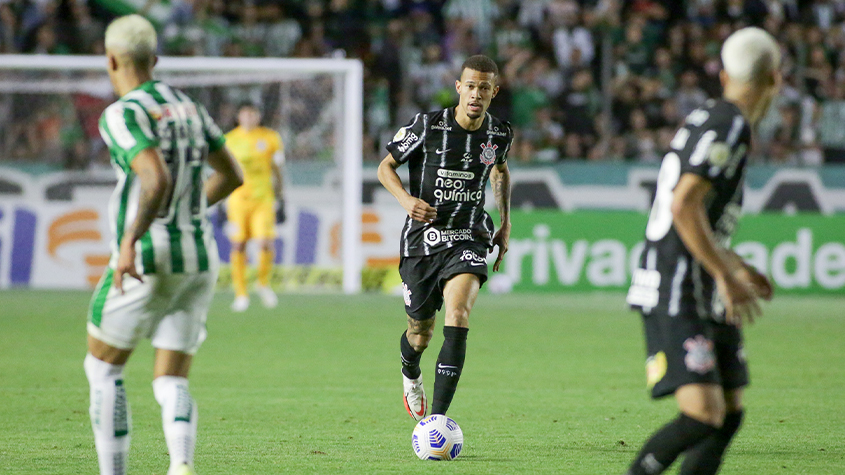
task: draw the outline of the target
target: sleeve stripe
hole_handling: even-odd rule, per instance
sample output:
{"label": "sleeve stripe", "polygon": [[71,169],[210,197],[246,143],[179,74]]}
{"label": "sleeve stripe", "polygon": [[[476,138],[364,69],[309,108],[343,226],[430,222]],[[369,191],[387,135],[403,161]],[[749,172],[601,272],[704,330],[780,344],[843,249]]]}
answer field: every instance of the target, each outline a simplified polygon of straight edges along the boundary
{"label": "sleeve stripe", "polygon": [[124,116],[124,104],[118,102],[107,108],[105,112],[105,116],[107,128],[115,142],[119,147],[125,150],[129,150],[137,144],[137,140],[133,137],[126,124]]}
{"label": "sleeve stripe", "polygon": [[745,120],[741,115],[738,115],[733,118],[733,122],[729,133],[727,138],[727,142],[730,148],[734,146],[738,138],[741,131],[742,131]]}
{"label": "sleeve stripe", "polygon": [[135,120],[137,124],[146,137],[150,139],[155,139],[148,116],[146,112],[139,104],[132,102],[126,102],[126,106],[134,110],[135,112]]}

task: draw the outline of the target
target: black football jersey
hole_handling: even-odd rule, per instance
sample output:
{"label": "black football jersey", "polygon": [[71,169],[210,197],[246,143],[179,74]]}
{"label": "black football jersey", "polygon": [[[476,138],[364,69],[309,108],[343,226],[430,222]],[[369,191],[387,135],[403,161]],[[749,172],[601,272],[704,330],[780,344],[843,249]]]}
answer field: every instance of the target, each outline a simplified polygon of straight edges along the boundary
{"label": "black football jersey", "polygon": [[719,243],[728,247],[741,211],[745,168],[751,139],[751,128],[736,106],[724,100],[708,100],[704,106],[690,113],[672,141],[670,150],[663,159],[657,181],[657,187],[646,229],[645,244],[639,266],[634,272],[627,299],[630,305],[647,313],[656,312],[724,321],[724,306],[717,293],[714,280],[690,254],[674,227],[671,209],[674,189],[682,174],[693,173],[711,181],[712,188],[704,202],[711,227]]}
{"label": "black football jersey", "polygon": [[417,114],[409,124],[400,128],[386,148],[397,162],[409,165],[410,195],[423,200],[436,209],[437,217],[431,224],[414,221],[408,216],[401,234],[400,253],[405,257],[430,255],[464,241],[479,242],[490,248],[494,231],[492,219],[484,209],[486,184],[493,166],[506,162],[513,136],[511,126],[487,113],[480,128],[475,131],[466,131],[454,119],[455,107],[437,111]]}

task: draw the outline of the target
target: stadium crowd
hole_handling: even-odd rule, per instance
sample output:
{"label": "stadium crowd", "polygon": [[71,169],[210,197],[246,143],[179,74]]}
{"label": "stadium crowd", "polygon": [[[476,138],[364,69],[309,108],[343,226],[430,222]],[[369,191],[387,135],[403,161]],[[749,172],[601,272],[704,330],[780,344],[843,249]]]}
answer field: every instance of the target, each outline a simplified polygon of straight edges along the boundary
{"label": "stadium crowd", "polygon": [[[246,57],[359,57],[365,64],[365,160],[378,160],[384,153],[382,144],[418,111],[440,108],[455,102],[454,81],[458,67],[467,56],[482,52],[495,58],[501,67],[501,89],[490,112],[511,122],[516,130],[512,161],[547,163],[568,160],[658,162],[683,117],[709,97],[719,96],[720,44],[735,28],[755,24],[774,34],[782,44],[784,87],[760,127],[753,156],[757,163],[808,165],[845,161],[845,0],[829,0],[251,0],[147,0],[140,12],[159,17],[160,48],[163,55]],[[88,3],[84,0],[0,0],[0,48],[5,53],[60,54],[103,54],[103,28],[114,14],[105,7],[112,2]],[[109,99],[82,98],[63,108],[47,102],[38,108],[28,107],[27,119],[1,121],[5,160],[38,157],[83,168],[96,136],[96,116]],[[222,126],[231,125],[231,118],[221,118]]]}

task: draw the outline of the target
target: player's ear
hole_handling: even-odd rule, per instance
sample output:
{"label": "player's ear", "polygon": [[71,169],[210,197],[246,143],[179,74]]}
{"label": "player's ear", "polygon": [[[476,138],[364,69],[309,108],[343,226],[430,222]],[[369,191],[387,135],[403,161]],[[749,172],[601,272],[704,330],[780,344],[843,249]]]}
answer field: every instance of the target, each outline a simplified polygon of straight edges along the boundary
{"label": "player's ear", "polygon": [[497,93],[498,94],[500,88],[497,84],[493,89],[493,90],[492,94],[491,99],[496,97]]}
{"label": "player's ear", "polygon": [[107,66],[109,71],[116,71],[118,67],[117,59],[116,59],[115,55],[111,54],[107,54]]}
{"label": "player's ear", "polygon": [[159,58],[157,55],[153,57],[152,65],[155,66],[156,66],[159,60]]}
{"label": "player's ear", "polygon": [[462,93],[461,92],[461,82],[460,80],[456,80],[455,83],[455,87],[458,94]]}

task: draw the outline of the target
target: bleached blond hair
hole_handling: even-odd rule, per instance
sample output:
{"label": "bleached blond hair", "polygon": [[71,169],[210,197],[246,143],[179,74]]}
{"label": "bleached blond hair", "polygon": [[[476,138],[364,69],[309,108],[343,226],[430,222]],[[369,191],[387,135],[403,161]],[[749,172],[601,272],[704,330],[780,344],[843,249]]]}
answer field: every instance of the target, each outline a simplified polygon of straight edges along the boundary
{"label": "bleached blond hair", "polygon": [[725,41],[721,50],[721,57],[724,69],[728,76],[735,81],[748,84],[756,83],[775,71],[780,67],[780,49],[775,39],[763,29],[755,27],[745,27],[731,34]]}
{"label": "bleached blond hair", "polygon": [[152,24],[142,16],[137,14],[132,14],[118,18],[109,24],[105,33],[105,46],[106,50],[116,55],[127,55],[136,66],[151,67],[157,51],[157,37],[156,32]]}

